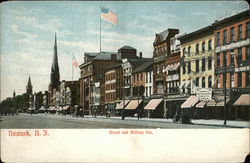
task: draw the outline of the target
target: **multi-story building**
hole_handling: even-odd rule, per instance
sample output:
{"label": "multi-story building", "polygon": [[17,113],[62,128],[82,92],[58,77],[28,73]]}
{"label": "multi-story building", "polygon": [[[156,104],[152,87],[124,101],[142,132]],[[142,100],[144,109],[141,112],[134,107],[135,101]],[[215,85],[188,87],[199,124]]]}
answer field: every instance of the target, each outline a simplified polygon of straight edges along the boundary
{"label": "multi-story building", "polygon": [[124,95],[126,99],[133,97],[132,80],[132,73],[135,69],[136,68],[145,62],[152,60],[149,58],[142,58],[142,53],[140,53],[140,57],[139,58],[129,59],[126,58],[122,60],[123,75],[124,79]]}
{"label": "multi-story building", "polygon": [[181,65],[180,78],[181,82],[180,87],[180,92],[183,94],[196,94],[197,88],[212,88],[214,81],[214,47],[214,43],[213,26],[208,26],[188,34],[182,36],[178,38],[181,43]]}
{"label": "multi-story building", "polygon": [[[80,105],[83,106],[86,113],[90,112],[91,108],[95,108],[99,110],[99,112],[104,113],[105,111],[105,71],[108,66],[113,65],[121,63],[121,60],[125,58],[137,58],[136,53],[136,49],[133,48],[129,46],[124,46],[118,50],[118,54],[117,52],[112,52],[90,53],[85,53],[84,57],[85,59],[84,63],[79,66],[81,70],[80,89]],[[100,92],[100,99],[98,103],[96,100],[98,99],[95,99],[95,103],[94,102],[94,89],[95,91],[96,92]],[[98,84],[96,83],[101,82]],[[95,95],[98,95],[98,93],[96,94]]]}
{"label": "multi-story building", "polygon": [[122,63],[115,65],[113,65],[111,66],[106,69],[105,76],[105,101],[106,107],[111,113],[115,113],[115,109],[118,103],[119,104],[123,99],[123,70],[121,64]]}
{"label": "multi-story building", "polygon": [[[132,71],[132,85],[131,83],[132,89],[132,94],[134,97],[141,96],[146,96],[148,97],[150,93],[149,94],[150,81],[149,81],[151,76],[149,75],[151,74],[147,72],[153,71],[152,70],[153,62],[153,59],[147,59],[149,60],[143,63]],[[151,77],[151,82],[152,82],[152,78]],[[147,88],[146,85],[146,81],[147,83]],[[152,85],[151,88],[152,90]]]}
{"label": "multi-story building", "polygon": [[153,94],[158,95],[164,95],[166,92],[167,94],[166,85],[166,75],[164,71],[164,70],[166,66],[166,58],[169,54],[170,56],[170,38],[174,37],[175,35],[179,33],[179,30],[177,29],[168,29],[158,34],[156,34],[155,40],[153,44],[154,48],[153,57],[154,61],[153,70]]}
{"label": "multi-story building", "polygon": [[[250,15],[250,11],[247,10],[238,14],[213,23],[214,28],[215,46],[215,71],[217,80],[216,85],[218,89],[222,88],[226,88],[230,95],[226,100],[228,109],[226,110],[227,118],[232,119],[240,119],[249,120],[249,109],[250,105],[245,104],[249,101],[250,93]],[[239,98],[234,107],[232,106],[238,98]],[[240,96],[244,93],[245,95]]]}
{"label": "multi-story building", "polygon": [[68,105],[72,106],[79,105],[80,101],[80,85],[79,81],[75,80],[76,81],[67,81],[63,80],[61,83],[60,88],[60,97],[59,95],[60,100],[60,104],[61,106]]}
{"label": "multi-story building", "polygon": [[[100,113],[104,114],[105,110],[105,69],[109,66],[115,64],[121,63],[121,59],[117,58],[117,53],[115,52],[111,52],[91,53],[87,53],[86,51],[85,56],[85,62],[79,66],[81,70],[80,87],[80,105],[83,106],[84,110],[85,110],[85,114],[89,114],[92,108],[93,109],[97,109]],[[95,96],[99,96],[99,99],[95,98]]]}

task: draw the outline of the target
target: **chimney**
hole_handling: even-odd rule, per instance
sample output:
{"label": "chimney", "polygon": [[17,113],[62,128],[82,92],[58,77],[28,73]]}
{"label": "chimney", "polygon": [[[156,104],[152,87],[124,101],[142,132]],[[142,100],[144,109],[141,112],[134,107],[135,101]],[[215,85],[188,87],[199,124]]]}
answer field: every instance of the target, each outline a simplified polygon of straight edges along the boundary
{"label": "chimney", "polygon": [[140,52],[139,55],[140,58],[142,58],[142,52]]}

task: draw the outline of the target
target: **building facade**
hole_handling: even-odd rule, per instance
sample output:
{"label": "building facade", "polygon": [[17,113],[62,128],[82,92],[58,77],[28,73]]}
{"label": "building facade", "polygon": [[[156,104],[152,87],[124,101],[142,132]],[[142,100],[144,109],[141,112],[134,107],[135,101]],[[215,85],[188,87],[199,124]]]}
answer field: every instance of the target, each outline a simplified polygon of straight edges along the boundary
{"label": "building facade", "polygon": [[181,42],[181,58],[182,60],[180,74],[180,82],[181,80],[180,89],[181,94],[196,94],[197,88],[211,88],[214,84],[214,45],[214,41],[213,26],[207,26],[207,27],[200,29],[189,34],[184,35],[178,38]]}
{"label": "building facade", "polygon": [[[227,119],[232,119],[249,120],[250,106],[247,102],[250,96],[250,15],[250,11],[247,10],[243,12],[238,14],[213,23],[214,28],[215,46],[215,70],[217,81],[215,86],[219,89],[226,89],[228,98],[226,99],[227,105],[227,110],[225,110]],[[221,116],[225,113],[221,113],[219,117],[223,117]]]}
{"label": "building facade", "polygon": [[[121,58],[117,58],[117,53],[115,52],[103,52],[99,53],[85,53],[85,62],[79,66],[81,70],[80,89],[80,105],[84,108],[85,114],[90,114],[92,109],[93,109],[97,110],[100,114],[104,114],[105,112],[105,70],[108,66],[120,63],[121,62]],[[96,100],[98,99],[93,96],[96,95],[100,96],[98,101]],[[96,92],[95,94],[93,93]]]}
{"label": "building facade", "polygon": [[167,92],[166,87],[166,75],[164,71],[166,65],[165,64],[166,58],[170,53],[170,38],[174,37],[175,35],[179,33],[179,30],[177,29],[168,29],[158,34],[156,34],[154,43],[153,44],[154,48],[153,57],[154,61],[153,70],[153,93],[157,95],[163,95]]}

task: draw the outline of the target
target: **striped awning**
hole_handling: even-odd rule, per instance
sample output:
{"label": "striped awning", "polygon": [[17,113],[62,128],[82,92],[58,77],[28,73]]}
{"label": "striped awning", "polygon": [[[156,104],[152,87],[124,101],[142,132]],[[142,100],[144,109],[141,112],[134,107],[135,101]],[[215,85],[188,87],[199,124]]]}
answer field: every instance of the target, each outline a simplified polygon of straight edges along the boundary
{"label": "striped awning", "polygon": [[157,106],[161,103],[162,99],[151,99],[153,100],[149,100],[151,101],[146,105],[144,109],[147,110],[155,110]]}
{"label": "striped awning", "polygon": [[208,102],[209,101],[200,101],[200,102],[196,104],[196,108],[204,108],[205,106]]}
{"label": "striped awning", "polygon": [[196,96],[193,95],[189,97],[181,106],[181,108],[190,108],[194,106],[198,101],[196,97]]}
{"label": "striped awning", "polygon": [[127,106],[124,108],[127,110],[135,110],[142,101],[143,100],[131,100]]}
{"label": "striped awning", "polygon": [[233,105],[236,106],[250,106],[250,94],[242,94],[239,98]]}
{"label": "striped awning", "polygon": [[119,105],[118,103],[118,107],[117,105],[116,109],[123,109],[125,105],[126,106],[130,100],[124,100],[126,101],[121,101]]}

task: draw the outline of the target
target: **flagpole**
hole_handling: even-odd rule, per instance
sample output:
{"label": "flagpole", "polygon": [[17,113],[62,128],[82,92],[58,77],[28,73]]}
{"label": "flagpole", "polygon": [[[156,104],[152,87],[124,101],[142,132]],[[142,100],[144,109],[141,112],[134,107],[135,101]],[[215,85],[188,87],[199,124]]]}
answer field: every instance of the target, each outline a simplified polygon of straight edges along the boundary
{"label": "flagpole", "polygon": [[100,16],[99,14],[100,18],[100,54],[102,50],[102,22],[101,17],[102,11],[102,7],[100,4]]}
{"label": "flagpole", "polygon": [[74,53],[72,53],[72,83],[73,85],[73,80],[74,68],[73,61],[74,57]]}

